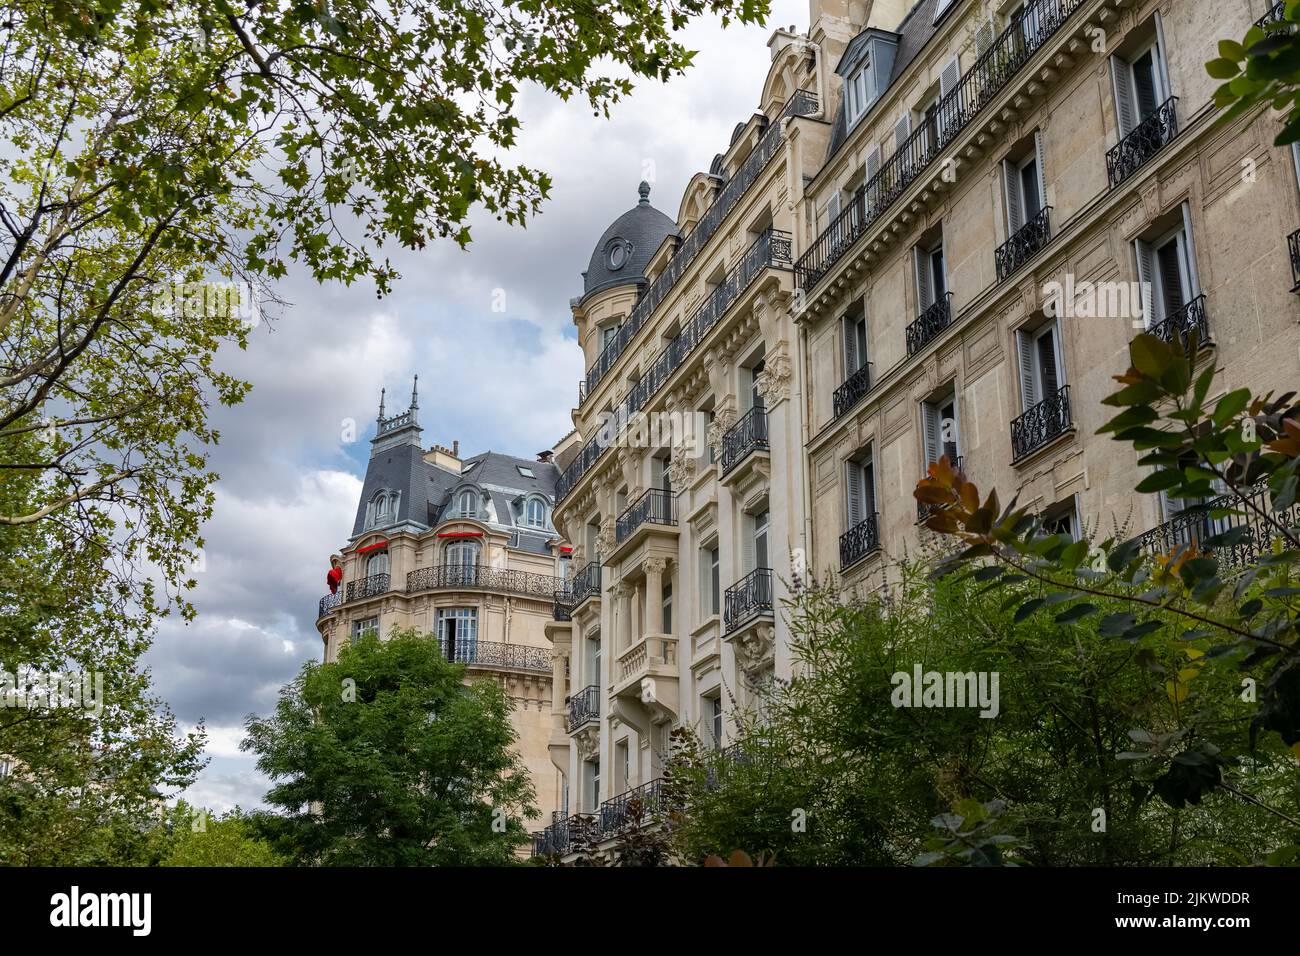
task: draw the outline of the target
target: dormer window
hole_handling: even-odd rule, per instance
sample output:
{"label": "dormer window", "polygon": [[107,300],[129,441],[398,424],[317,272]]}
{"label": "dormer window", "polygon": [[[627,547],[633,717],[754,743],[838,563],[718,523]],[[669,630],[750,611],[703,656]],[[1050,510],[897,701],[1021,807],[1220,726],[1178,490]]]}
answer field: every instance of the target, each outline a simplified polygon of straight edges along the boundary
{"label": "dormer window", "polygon": [[875,96],[870,59],[865,59],[846,81],[846,117],[849,127],[853,125],[864,115]]}
{"label": "dormer window", "polygon": [[534,498],[529,500],[526,507],[526,521],[529,526],[543,529],[546,525],[546,505],[539,499]]}
{"label": "dormer window", "polygon": [[459,513],[464,516],[475,516],[478,512],[478,508],[477,495],[471,490],[465,490],[460,494],[459,503]]}
{"label": "dormer window", "polygon": [[388,523],[396,519],[400,497],[399,492],[380,491],[370,502],[368,526],[374,527]]}

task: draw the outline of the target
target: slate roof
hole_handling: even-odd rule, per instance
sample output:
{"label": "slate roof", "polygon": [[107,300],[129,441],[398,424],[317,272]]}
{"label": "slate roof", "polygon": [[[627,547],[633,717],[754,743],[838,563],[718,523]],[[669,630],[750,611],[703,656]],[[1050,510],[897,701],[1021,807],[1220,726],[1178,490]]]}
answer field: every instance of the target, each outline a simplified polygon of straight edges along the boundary
{"label": "slate roof", "polygon": [[[668,236],[676,233],[676,221],[649,204],[650,185],[643,181],[639,187],[640,200],[636,206],[619,216],[604,232],[593,250],[587,271],[583,273],[585,298],[604,289],[644,281],[646,267],[654,253]],[[621,244],[626,258],[621,267],[613,268],[610,264],[610,252]]]}

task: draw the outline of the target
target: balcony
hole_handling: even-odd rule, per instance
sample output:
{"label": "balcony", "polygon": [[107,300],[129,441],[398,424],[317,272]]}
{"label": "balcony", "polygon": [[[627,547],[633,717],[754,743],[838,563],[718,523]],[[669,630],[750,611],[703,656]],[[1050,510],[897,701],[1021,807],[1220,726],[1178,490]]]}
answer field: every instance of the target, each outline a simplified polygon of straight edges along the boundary
{"label": "balcony", "polygon": [[550,599],[564,587],[564,581],[554,576],[482,565],[438,565],[408,572],[406,586],[407,594],[447,588],[480,589]]}
{"label": "balcony", "polygon": [[724,618],[725,633],[730,634],[755,617],[763,615],[769,616],[773,615],[773,573],[771,568],[757,568],[725,591]]}
{"label": "balcony", "polygon": [[[937,104],[934,119],[918,127],[852,199],[848,207],[821,233],[794,267],[799,288],[811,291],[893,205],[922,173],[939,159],[944,149],[980,114],[1066,22],[1085,0],[1031,0],[1021,17],[1007,27],[961,79]],[[1032,31],[1026,30],[1027,23],[1036,25]]]}
{"label": "balcony", "polygon": [[1186,352],[1191,353],[1192,333],[1195,333],[1197,348],[1203,348],[1210,342],[1210,338],[1205,305],[1205,296],[1201,294],[1168,318],[1149,329],[1149,333],[1160,338],[1169,344],[1180,347]]}
{"label": "balcony", "polygon": [[872,363],[867,362],[850,376],[834,393],[834,415],[837,419],[845,414],[867,395],[873,383],[872,374]]}
{"label": "balcony", "polygon": [[440,640],[439,645],[444,657],[451,662],[465,664],[469,666],[511,670],[521,670],[551,673],[550,651],[545,648],[472,639],[461,639],[450,647]]}
{"label": "balcony", "polygon": [[723,436],[720,463],[722,475],[725,476],[754,451],[768,449],[768,423],[765,409],[760,406],[755,406],[730,428]]}
{"label": "balcony", "polygon": [[1073,426],[1069,398],[1069,385],[1062,387],[1053,395],[1035,405],[1011,423],[1011,439],[1013,454],[1013,462],[1018,462],[1070,431]]}
{"label": "balcony", "polygon": [[1284,22],[1285,18],[1285,3],[1284,0],[1275,4],[1260,18],[1254,24],[1262,29],[1266,29],[1270,24]]}
{"label": "balcony", "polygon": [[572,620],[572,609],[574,605],[571,591],[556,591],[553,597],[553,620],[557,622],[568,622]]}
{"label": "balcony", "polygon": [[951,324],[951,303],[952,293],[948,292],[942,296],[906,328],[907,353],[910,358],[921,350]]}
{"label": "balcony", "polygon": [[[935,504],[919,501],[917,503],[917,523],[923,522],[941,506]],[[964,458],[960,454],[949,459],[953,469],[958,472],[962,471]]]}
{"label": "balcony", "polygon": [[1050,216],[1051,206],[1046,206],[1035,217],[1019,229],[1001,246],[995,252],[995,261],[998,283],[1005,281],[1038,253],[1047,246],[1051,239]]}
{"label": "balcony", "polygon": [[569,608],[574,611],[584,602],[591,597],[600,595],[602,575],[600,561],[592,560],[573,576],[568,587]]}
{"label": "balcony", "polygon": [[600,689],[598,685],[590,685],[571,695],[568,700],[568,710],[566,728],[568,732],[572,733],[589,723],[598,719],[600,712]]}
{"label": "balcony", "polygon": [[389,574],[383,573],[368,576],[356,581],[348,582],[346,586],[346,601],[350,602],[385,594],[389,589]]}
{"label": "balcony", "polygon": [[1109,150],[1106,157],[1109,186],[1114,189],[1137,171],[1178,134],[1178,124],[1176,108],[1178,97],[1170,97],[1153,113]]}
{"label": "balcony", "polygon": [[1291,290],[1293,293],[1300,292],[1300,230],[1297,230],[1288,236],[1288,242],[1291,265],[1293,277],[1293,285]]}
{"label": "balcony", "polygon": [[648,822],[648,817],[658,811],[662,805],[664,799],[663,778],[657,778],[642,785],[628,790],[606,801],[601,805],[599,819],[602,836],[612,836],[633,820],[629,813],[630,805],[635,802],[640,806],[640,822]]}
{"label": "balcony", "polygon": [[[1270,548],[1277,533],[1266,521],[1265,515],[1273,517],[1285,528],[1294,528],[1300,520],[1300,505],[1279,514],[1274,512],[1267,486],[1262,484],[1242,491],[1240,495],[1229,493],[1209,500],[1191,510],[1179,514],[1139,537],[1143,551],[1148,554],[1167,556],[1191,549],[1209,554],[1219,560],[1221,567],[1240,570],[1252,565],[1262,553]],[[1215,549],[1204,546],[1207,540],[1232,528],[1245,526],[1250,532],[1248,539],[1237,545]],[[1216,518],[1211,514],[1215,511],[1231,510],[1237,513]]]}
{"label": "balcony", "polygon": [[342,602],[343,594],[338,591],[332,594],[326,595],[320,599],[318,609],[318,619],[327,615],[337,608]]}
{"label": "balcony", "polygon": [[772,121],[754,149],[731,178],[725,183],[692,231],[675,251],[665,269],[643,292],[614,339],[602,352],[586,375],[584,397],[594,392],[597,386],[631,344],[654,311],[668,296],[741,199],[780,150],[783,135],[782,122],[786,117],[814,115],[819,107],[816,95],[800,89],[792,95],[776,119]]}
{"label": "balcony", "polygon": [[[740,260],[704,300],[679,334],[667,344],[639,382],[630,389],[624,404],[612,412],[617,421],[625,422],[644,408],[693,352],[696,347],[723,318],[727,311],[767,268],[789,267],[791,259],[791,238],[789,233],[768,228],[760,234],[741,256]],[[561,501],[600,458],[606,449],[597,435],[587,442],[557,481],[556,500]]]}
{"label": "balcony", "polygon": [[627,540],[641,527],[648,524],[667,526],[675,526],[677,522],[675,514],[675,500],[671,492],[661,488],[650,488],[625,509],[616,521],[616,542],[621,544]]}
{"label": "balcony", "polygon": [[878,530],[879,513],[873,513],[841,536],[839,543],[841,570],[846,570],[871,554],[879,550],[880,546]]}

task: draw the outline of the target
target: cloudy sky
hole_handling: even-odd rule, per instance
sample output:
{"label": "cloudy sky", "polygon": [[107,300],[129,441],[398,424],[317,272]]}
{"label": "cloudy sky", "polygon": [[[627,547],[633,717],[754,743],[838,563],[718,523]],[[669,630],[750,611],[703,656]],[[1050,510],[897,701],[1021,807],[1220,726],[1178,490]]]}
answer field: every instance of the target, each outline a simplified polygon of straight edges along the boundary
{"label": "cloudy sky", "polygon": [[[165,622],[148,657],[159,693],[187,726],[206,720],[211,763],[186,797],[215,810],[259,806],[267,784],[238,747],[246,714],[270,712],[280,686],[323,650],[314,622],[329,554],[344,545],[350,532],[382,385],[389,388],[389,411],[405,407],[413,374],[419,373],[424,444],[460,442],[463,455],[491,449],[527,456],[550,446],[572,427],[569,413],[583,369],[568,305],[602,229],[636,202],[639,180],[652,178],[651,203],[674,217],[687,180],[727,146],[733,126],[756,110],[769,59],[766,41],[776,26],[807,27],[807,0],[776,0],[767,26],[723,30],[716,20],[702,20],[687,31],[686,42],[700,53],[688,75],[664,86],[645,83],[605,121],[578,102],[565,104],[536,91],[524,95],[517,161],[548,171],[554,182],[550,203],[525,231],[480,217],[467,252],[449,243],[393,258],[404,276],[391,295],[379,301],[371,288],[318,287],[305,278],[290,278],[277,291],[290,303],[273,328],[257,328],[247,351],[227,353],[224,366],[255,386],[243,405],[214,413],[224,439],[213,457],[219,480],[215,516],[205,529],[205,564],[193,596],[200,615],[194,623]],[[343,441],[347,420],[358,422],[355,442]]]}

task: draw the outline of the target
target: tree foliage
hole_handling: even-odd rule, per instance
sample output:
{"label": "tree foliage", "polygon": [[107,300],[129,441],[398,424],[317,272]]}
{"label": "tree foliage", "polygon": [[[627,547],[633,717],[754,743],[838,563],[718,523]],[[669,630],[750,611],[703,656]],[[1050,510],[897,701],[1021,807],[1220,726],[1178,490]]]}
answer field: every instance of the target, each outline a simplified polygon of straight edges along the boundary
{"label": "tree foliage", "polygon": [[1263,103],[1286,113],[1286,122],[1275,138],[1275,145],[1282,146],[1300,141],[1300,32],[1300,1],[1286,0],[1279,19],[1262,26],[1253,25],[1241,41],[1223,39],[1218,46],[1219,56],[1206,65],[1209,76],[1225,82],[1215,92],[1215,106],[1228,109],[1225,118],[1236,117]]}

